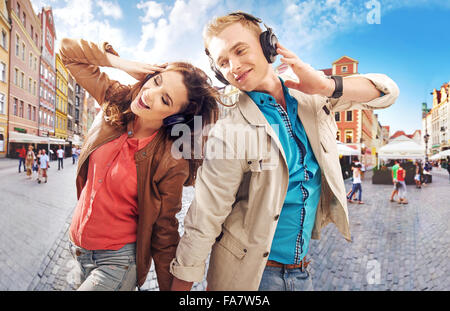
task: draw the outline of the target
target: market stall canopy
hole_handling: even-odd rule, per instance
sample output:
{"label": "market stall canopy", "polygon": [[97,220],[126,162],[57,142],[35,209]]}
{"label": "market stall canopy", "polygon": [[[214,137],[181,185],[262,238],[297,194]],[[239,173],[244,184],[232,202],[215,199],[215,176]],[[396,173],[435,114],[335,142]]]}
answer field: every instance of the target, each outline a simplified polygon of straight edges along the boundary
{"label": "market stall canopy", "polygon": [[378,154],[380,160],[399,159],[423,159],[425,156],[425,148],[411,139],[407,137],[402,135],[394,139],[384,146],[379,149]]}
{"label": "market stall canopy", "polygon": [[40,144],[59,144],[63,145],[65,144],[69,144],[69,143],[62,139],[58,139],[49,137],[43,137],[29,134],[21,133],[13,131],[9,131],[9,142],[21,143]]}
{"label": "market stall canopy", "polygon": [[354,149],[347,146],[341,142],[336,140],[338,152],[339,155],[348,156],[352,156],[352,155],[356,156],[360,155],[360,153],[359,151]]}

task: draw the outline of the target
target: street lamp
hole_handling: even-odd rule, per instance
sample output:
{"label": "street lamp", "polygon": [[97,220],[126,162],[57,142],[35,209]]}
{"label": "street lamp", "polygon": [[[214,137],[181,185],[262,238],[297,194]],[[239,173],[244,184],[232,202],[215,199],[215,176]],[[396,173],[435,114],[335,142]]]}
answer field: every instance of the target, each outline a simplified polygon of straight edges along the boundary
{"label": "street lamp", "polygon": [[428,152],[427,154],[428,148],[428,141],[430,136],[427,132],[427,130],[425,136],[424,134],[425,148],[426,146],[425,153],[425,161],[428,162]]}

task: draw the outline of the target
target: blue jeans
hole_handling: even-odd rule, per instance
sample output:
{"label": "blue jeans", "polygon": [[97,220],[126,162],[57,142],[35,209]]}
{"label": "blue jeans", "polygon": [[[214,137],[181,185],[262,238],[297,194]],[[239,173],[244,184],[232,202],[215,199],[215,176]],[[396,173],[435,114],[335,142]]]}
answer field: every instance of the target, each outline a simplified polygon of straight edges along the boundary
{"label": "blue jeans", "polygon": [[314,291],[313,286],[312,279],[307,269],[303,269],[299,268],[295,269],[285,269],[281,267],[276,267],[266,266],[259,287],[258,291]]}
{"label": "blue jeans", "polygon": [[132,291],[136,290],[137,283],[136,256],[136,243],[127,244],[118,250],[87,250],[73,244],[69,238],[69,246],[70,252],[78,264],[78,269],[79,277],[77,278],[80,284],[77,291]]}
{"label": "blue jeans", "polygon": [[23,162],[23,167],[24,171],[26,171],[25,162],[25,158],[19,158],[19,166],[18,170],[20,174],[21,170],[21,166]]}
{"label": "blue jeans", "polygon": [[361,183],[357,183],[353,184],[351,193],[350,194],[347,198],[347,199],[351,199],[356,192],[358,191],[358,201],[361,201],[362,197],[362,190]]}

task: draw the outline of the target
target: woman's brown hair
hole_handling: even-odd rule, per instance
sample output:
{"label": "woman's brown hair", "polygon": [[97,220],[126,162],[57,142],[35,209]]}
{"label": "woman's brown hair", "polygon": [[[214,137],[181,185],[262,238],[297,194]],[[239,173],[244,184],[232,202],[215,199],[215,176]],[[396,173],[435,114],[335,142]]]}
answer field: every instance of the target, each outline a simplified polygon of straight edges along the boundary
{"label": "woman's brown hair", "polygon": [[[200,142],[202,147],[206,143],[207,135],[195,132],[194,123],[194,116],[200,116],[202,123],[202,129],[213,124],[217,121],[219,114],[218,104],[222,104],[219,92],[212,85],[210,78],[200,69],[189,63],[183,62],[172,62],[166,67],[165,71],[175,71],[181,73],[183,77],[183,81],[188,93],[188,101],[184,106],[184,110],[178,112],[185,116],[186,124],[190,130],[190,142],[183,143],[190,143],[191,153],[188,160],[190,169],[189,178],[185,185],[192,185],[195,179],[197,170],[202,163],[203,155],[194,154],[197,149],[193,147]],[[125,86],[110,88],[107,92],[105,97],[106,99],[102,106],[105,115],[109,123],[114,126],[125,129],[127,125],[135,116],[132,112],[130,107],[131,103],[135,98],[147,80],[142,80],[131,86]],[[171,135],[172,127],[164,127],[167,138],[173,141],[179,137]],[[201,142],[195,141],[201,136]],[[109,92],[112,88],[113,92]]]}

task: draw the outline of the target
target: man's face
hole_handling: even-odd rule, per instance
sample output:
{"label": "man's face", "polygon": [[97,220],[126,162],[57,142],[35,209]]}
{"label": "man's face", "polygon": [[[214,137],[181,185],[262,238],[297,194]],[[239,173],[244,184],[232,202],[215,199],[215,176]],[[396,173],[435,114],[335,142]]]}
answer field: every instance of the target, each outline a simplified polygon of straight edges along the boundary
{"label": "man's face", "polygon": [[226,28],[218,35],[211,38],[208,49],[217,67],[230,84],[244,91],[252,91],[256,89],[260,86],[263,79],[267,77],[270,69],[270,65],[265,58],[257,35],[251,30],[243,26],[239,23],[234,23]]}

